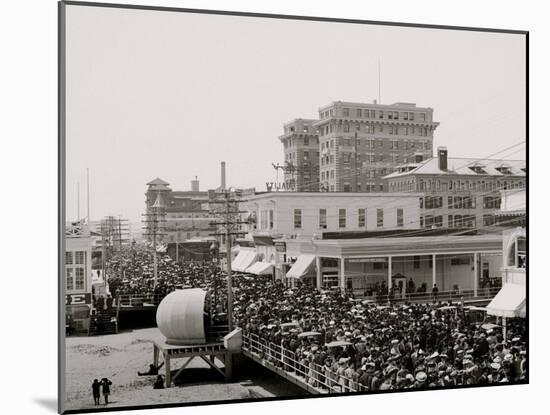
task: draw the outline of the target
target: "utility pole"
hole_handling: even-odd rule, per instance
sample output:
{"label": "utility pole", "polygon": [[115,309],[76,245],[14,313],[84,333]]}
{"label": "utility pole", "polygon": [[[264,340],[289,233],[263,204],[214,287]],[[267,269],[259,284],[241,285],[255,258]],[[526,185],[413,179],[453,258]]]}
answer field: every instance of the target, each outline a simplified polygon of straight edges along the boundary
{"label": "utility pole", "polygon": [[80,221],[80,184],[81,183],[77,182],[77,221]]}
{"label": "utility pole", "polygon": [[158,275],[157,245],[157,238],[164,235],[165,212],[161,202],[160,192],[158,192],[156,201],[151,206],[147,208],[147,212],[142,216],[146,217],[143,221],[145,225],[143,229],[147,230],[144,235],[152,238],[153,256],[153,290],[156,288]]}
{"label": "utility pole", "polygon": [[89,172],[89,168],[87,168],[87,209],[87,223],[90,223],[90,191]]}
{"label": "utility pole", "polygon": [[180,263],[179,262],[179,230],[177,222],[176,223],[175,227],[176,239],[176,249],[175,253],[176,257],[176,264]]}
{"label": "utility pole", "polygon": [[[246,221],[241,221],[238,214],[246,212],[238,211],[238,203],[246,201],[240,199],[240,192],[235,190],[222,190],[219,192],[212,192],[209,202],[211,204],[211,215],[214,215],[217,219],[212,223],[218,226],[218,231],[210,235],[217,236],[223,235],[225,238],[226,256],[227,260],[226,268],[227,276],[227,306],[228,328],[230,333],[233,329],[233,301],[232,280],[231,257],[232,237],[238,235],[245,235],[246,233],[238,229],[239,225],[249,223]],[[221,209],[212,209],[214,205],[222,205]]]}
{"label": "utility pole", "polygon": [[357,192],[358,190],[358,135],[356,130],[355,132],[354,139],[355,139],[354,143],[355,157],[355,163],[354,168],[355,166],[354,175],[355,188],[354,191]]}

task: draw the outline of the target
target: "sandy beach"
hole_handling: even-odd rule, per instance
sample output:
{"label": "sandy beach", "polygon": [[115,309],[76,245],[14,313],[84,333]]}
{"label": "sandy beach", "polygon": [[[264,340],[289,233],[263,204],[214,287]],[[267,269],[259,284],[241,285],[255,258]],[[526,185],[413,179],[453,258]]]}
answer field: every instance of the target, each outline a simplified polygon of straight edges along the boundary
{"label": "sandy beach", "polygon": [[[124,332],[114,335],[87,337],[68,337],[66,343],[67,362],[66,371],[67,409],[94,409],[91,391],[91,384],[94,378],[108,377],[112,382],[109,407],[118,406],[197,402],[279,396],[294,396],[305,392],[251,362],[246,361],[234,368],[234,381],[226,384],[220,375],[208,367],[206,363],[198,359],[193,360],[176,381],[176,386],[168,389],[153,390],[154,376],[137,376],[137,371],[147,371],[153,355],[152,340],[161,336],[157,328],[150,328]],[[172,369],[177,370],[184,360],[174,362]]]}

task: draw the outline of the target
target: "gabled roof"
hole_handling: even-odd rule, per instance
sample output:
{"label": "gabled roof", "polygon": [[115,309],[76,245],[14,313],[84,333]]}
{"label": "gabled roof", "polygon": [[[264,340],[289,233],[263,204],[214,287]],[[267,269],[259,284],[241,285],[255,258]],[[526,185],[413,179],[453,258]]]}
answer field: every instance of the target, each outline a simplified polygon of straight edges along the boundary
{"label": "gabled roof", "polygon": [[[409,175],[451,175],[484,176],[500,176],[504,177],[511,176],[524,176],[527,174],[521,169],[525,169],[527,163],[523,160],[482,159],[470,158],[448,158],[447,165],[447,170],[441,170],[439,167],[439,159],[435,157],[422,162],[408,172],[401,172],[397,171],[383,177],[386,179],[402,177]],[[501,167],[507,167],[511,174],[506,174],[498,170],[496,170]],[[482,169],[485,173],[478,173],[470,167],[477,167]]]}
{"label": "gabled roof", "polygon": [[167,186],[170,184],[168,183],[157,177],[158,178],[156,178],[148,183],[146,184],[149,186],[156,185]]}

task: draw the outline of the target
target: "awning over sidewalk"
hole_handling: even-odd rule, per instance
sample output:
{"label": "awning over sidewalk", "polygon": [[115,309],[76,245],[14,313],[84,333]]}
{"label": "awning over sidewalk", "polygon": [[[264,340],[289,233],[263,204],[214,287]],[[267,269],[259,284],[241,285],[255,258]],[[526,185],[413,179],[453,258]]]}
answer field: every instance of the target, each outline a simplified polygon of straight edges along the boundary
{"label": "awning over sidewalk", "polygon": [[250,273],[257,275],[266,275],[271,274],[273,269],[273,265],[270,263],[259,261],[254,263],[254,264],[247,268],[245,272]]}
{"label": "awning over sidewalk", "polygon": [[314,264],[315,260],[315,255],[304,254],[299,256],[295,263],[294,263],[290,269],[286,274],[286,278],[300,278],[309,272]]}
{"label": "awning over sidewalk", "polygon": [[231,266],[232,270],[239,272],[245,272],[248,267],[256,261],[257,257],[255,250],[240,250],[236,258],[232,261]]}
{"label": "awning over sidewalk", "polygon": [[486,308],[487,310],[487,314],[507,318],[520,317],[525,318],[526,308],[526,286],[517,284],[507,283],[500,290]]}

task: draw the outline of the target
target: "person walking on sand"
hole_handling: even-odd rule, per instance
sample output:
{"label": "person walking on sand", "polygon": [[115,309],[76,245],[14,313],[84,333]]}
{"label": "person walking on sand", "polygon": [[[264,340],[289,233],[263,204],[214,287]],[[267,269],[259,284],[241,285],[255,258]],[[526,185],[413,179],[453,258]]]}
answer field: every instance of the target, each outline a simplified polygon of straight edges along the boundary
{"label": "person walking on sand", "polygon": [[94,405],[99,405],[100,403],[100,389],[101,383],[97,380],[99,379],[94,379],[93,383],[92,384],[92,389],[94,401]]}
{"label": "person walking on sand", "polygon": [[112,382],[107,378],[103,378],[101,382],[102,388],[102,393],[104,397],[105,405],[109,404],[108,403],[108,397],[110,394],[110,385],[112,385]]}

